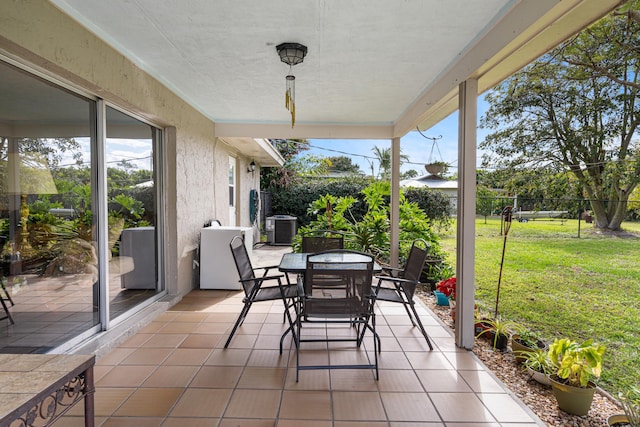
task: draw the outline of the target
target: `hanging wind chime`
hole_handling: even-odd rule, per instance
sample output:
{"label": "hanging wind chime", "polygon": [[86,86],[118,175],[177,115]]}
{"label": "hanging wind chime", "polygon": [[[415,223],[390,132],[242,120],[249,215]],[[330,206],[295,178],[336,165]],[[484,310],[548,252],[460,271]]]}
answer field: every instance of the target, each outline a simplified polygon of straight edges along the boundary
{"label": "hanging wind chime", "polygon": [[286,109],[291,113],[291,123],[293,128],[295,124],[295,77],[292,71],[293,66],[303,62],[307,52],[307,47],[298,43],[283,43],[275,47],[282,62],[289,65],[289,73],[286,77],[285,104]]}

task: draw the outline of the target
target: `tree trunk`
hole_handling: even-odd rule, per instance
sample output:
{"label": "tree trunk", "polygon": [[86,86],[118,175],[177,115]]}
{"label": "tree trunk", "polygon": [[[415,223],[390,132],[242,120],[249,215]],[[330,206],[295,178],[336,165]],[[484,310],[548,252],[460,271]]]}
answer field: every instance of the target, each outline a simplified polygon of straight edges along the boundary
{"label": "tree trunk", "polygon": [[620,230],[620,226],[626,217],[628,201],[624,200],[616,203],[614,214],[609,222],[608,229],[616,231]]}
{"label": "tree trunk", "polygon": [[600,229],[606,229],[614,231],[620,230],[620,226],[626,217],[628,201],[626,200],[622,200],[617,202],[613,201],[610,201],[610,214],[608,214],[606,205],[603,201],[595,200],[591,200],[590,203],[594,216],[594,227]]}
{"label": "tree trunk", "polygon": [[593,212],[594,221],[593,222],[595,228],[604,229],[608,228],[609,223],[609,219],[607,215],[606,207],[603,201],[599,200],[590,200],[590,204]]}

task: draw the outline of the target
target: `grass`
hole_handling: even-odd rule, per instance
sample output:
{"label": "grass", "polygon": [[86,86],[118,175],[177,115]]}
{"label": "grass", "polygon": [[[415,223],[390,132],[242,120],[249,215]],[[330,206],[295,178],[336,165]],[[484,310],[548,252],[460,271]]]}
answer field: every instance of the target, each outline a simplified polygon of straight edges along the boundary
{"label": "grass", "polygon": [[[633,384],[640,385],[640,374],[637,363],[640,358],[640,246],[639,237],[603,235],[596,233],[590,224],[581,223],[582,229],[578,238],[578,220],[540,220],[523,223],[513,221],[508,234],[500,289],[499,314],[539,332],[547,342],[564,337],[576,340],[592,339],[605,345],[604,368],[599,384],[614,395]],[[484,224],[484,217],[476,220],[476,302],[480,308],[493,317],[504,238],[500,231],[500,219],[490,218]],[[449,255],[448,261],[455,265],[455,226],[440,237],[442,247]],[[624,230],[640,234],[640,223],[623,223]]]}

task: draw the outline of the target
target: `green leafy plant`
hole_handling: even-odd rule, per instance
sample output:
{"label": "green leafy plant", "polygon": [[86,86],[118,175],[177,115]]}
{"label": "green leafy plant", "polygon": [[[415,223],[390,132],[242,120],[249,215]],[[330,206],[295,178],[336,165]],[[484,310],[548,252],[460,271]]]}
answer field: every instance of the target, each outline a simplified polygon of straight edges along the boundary
{"label": "green leafy plant", "polygon": [[529,329],[524,326],[516,331],[518,334],[513,336],[513,339],[517,340],[520,344],[526,347],[534,349],[539,348],[541,343],[544,344],[544,342],[541,337],[538,333]]}
{"label": "green leafy plant", "polygon": [[517,362],[524,363],[524,358],[522,354],[525,352],[537,349],[547,349],[547,346],[538,333],[523,326],[514,333],[511,338],[511,347]]}
{"label": "green leafy plant", "polygon": [[588,387],[590,382],[600,377],[602,370],[602,362],[605,349],[604,345],[596,344],[590,339],[581,343],[568,339],[564,338],[554,340],[549,349],[549,358],[556,368],[555,375],[561,379],[566,380],[566,383],[572,386],[585,388]]}
{"label": "green leafy plant", "polygon": [[126,217],[130,216],[135,219],[139,219],[144,212],[144,208],[143,204],[139,201],[135,200],[133,197],[122,194],[117,194],[119,195],[114,196],[111,201],[117,206],[117,211],[124,215]]}
{"label": "green leafy plant", "polygon": [[519,353],[523,359],[523,366],[536,372],[539,372],[548,375],[555,373],[555,367],[549,358],[548,351],[539,348],[529,351],[523,351]]}
{"label": "green leafy plant", "polygon": [[[390,251],[390,208],[389,204],[390,186],[389,182],[374,182],[362,190],[360,195],[363,199],[366,207],[364,214],[359,216],[353,214],[352,209],[357,203],[358,199],[352,196],[337,197],[330,194],[326,194],[311,202],[308,209],[308,214],[316,217],[306,226],[300,227],[292,245],[293,251],[299,251],[301,247],[301,236],[312,235],[318,230],[330,230],[344,235],[344,243],[346,248],[370,253],[374,255],[379,262],[388,262]],[[441,259],[444,265],[444,257],[439,245],[439,238],[433,230],[429,219],[416,203],[408,202],[401,193],[400,198],[399,220],[400,260],[407,256],[412,242],[418,238],[426,241],[429,248],[429,255]],[[446,272],[451,271],[444,266],[438,266],[438,272]]]}
{"label": "green leafy plant", "polygon": [[[521,327],[519,324],[513,321],[505,320],[499,316],[492,319],[483,319],[482,322],[488,327],[478,333],[475,337],[479,337],[485,334],[493,334],[493,347],[499,349],[506,347],[506,342],[513,331]],[[500,340],[505,340],[506,336],[506,341],[504,342],[504,346],[499,345]]]}

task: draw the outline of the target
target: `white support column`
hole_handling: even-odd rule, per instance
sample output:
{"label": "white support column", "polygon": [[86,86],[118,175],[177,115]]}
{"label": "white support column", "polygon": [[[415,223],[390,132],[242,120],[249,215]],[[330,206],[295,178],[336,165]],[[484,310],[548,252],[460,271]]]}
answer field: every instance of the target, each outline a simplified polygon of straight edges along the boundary
{"label": "white support column", "polygon": [[400,138],[392,138],[391,155],[391,191],[390,202],[391,206],[390,219],[390,263],[393,267],[397,267],[399,264],[399,202],[400,152]]}
{"label": "white support column", "polygon": [[92,187],[94,205],[94,220],[96,227],[98,251],[99,315],[102,331],[109,330],[110,318],[109,277],[109,269],[108,254],[110,250],[108,243],[108,220],[106,163],[106,103],[100,99],[96,104],[95,122],[97,123],[95,152],[92,156],[92,166],[94,171]]}
{"label": "white support column", "polygon": [[474,271],[475,259],[475,227],[476,205],[476,161],[477,93],[477,80],[469,79],[459,85],[459,121],[458,144],[458,201],[457,224],[457,260],[456,267],[457,287],[456,291],[457,306],[455,336],[457,346],[471,350],[474,344],[474,315],[475,281]]}

